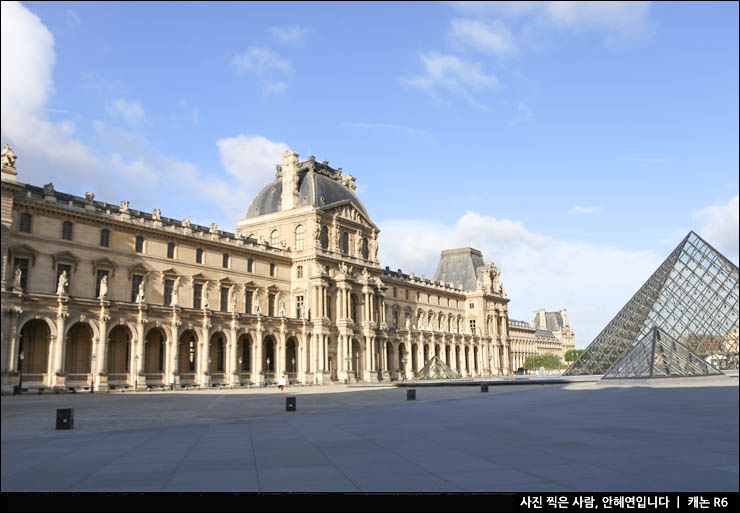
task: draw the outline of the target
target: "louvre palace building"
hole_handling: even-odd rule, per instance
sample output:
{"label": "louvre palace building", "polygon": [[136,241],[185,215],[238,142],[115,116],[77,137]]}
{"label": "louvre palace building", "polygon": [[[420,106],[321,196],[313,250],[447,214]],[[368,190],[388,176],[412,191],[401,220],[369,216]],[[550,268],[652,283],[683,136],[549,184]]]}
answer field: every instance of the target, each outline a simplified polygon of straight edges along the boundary
{"label": "louvre palace building", "polygon": [[6,392],[22,380],[22,388],[88,390],[170,388],[259,385],[285,375],[291,382],[307,384],[409,380],[435,356],[462,377],[510,375],[531,354],[553,353],[563,359],[565,351],[574,348],[574,336],[565,311],[536,311],[531,322],[509,319],[508,299],[498,268],[473,248],[444,250],[433,279],[380,266],[378,259],[378,230],[355,192],[355,178],[311,157],[302,163],[295,152],[285,151],[273,181],[258,194],[233,233],[161,215],[160,209],[143,213],[125,200],[116,205],[96,200],[92,192],[79,196],[56,191],[52,183],[40,186],[22,183],[22,167],[7,144],[2,153],[2,386]]}

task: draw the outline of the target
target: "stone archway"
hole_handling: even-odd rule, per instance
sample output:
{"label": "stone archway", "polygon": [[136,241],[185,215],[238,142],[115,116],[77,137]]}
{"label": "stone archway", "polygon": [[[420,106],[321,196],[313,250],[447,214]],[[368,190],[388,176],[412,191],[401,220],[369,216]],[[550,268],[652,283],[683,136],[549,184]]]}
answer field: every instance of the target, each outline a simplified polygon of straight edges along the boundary
{"label": "stone archway", "polygon": [[298,356],[298,343],[295,337],[290,337],[286,342],[284,369],[286,370],[285,374],[287,375],[288,382],[292,384],[296,382],[300,364]]}
{"label": "stone archway", "polygon": [[149,330],[145,338],[143,371],[146,377],[147,384],[153,384],[164,385],[164,377],[167,347],[166,349],[166,334],[162,328],[157,327]]}
{"label": "stone archway", "polygon": [[[16,368],[22,369],[24,382],[28,384],[37,382],[43,384],[48,373],[51,333],[48,325],[45,321],[38,319],[32,319],[24,324],[20,331],[19,346],[18,354],[16,356],[18,360]],[[24,353],[22,363],[20,360],[20,353]]]}
{"label": "stone archway", "polygon": [[184,385],[196,384],[197,380],[198,364],[198,336],[195,330],[189,328],[181,334],[178,341],[178,348],[177,367],[181,386]]}
{"label": "stone archway", "polygon": [[210,339],[208,357],[208,369],[211,385],[220,385],[226,383],[226,351],[227,353],[226,335],[221,332],[215,332]]}
{"label": "stone archway", "polygon": [[263,355],[262,362],[262,367],[266,382],[273,382],[277,379],[275,373],[276,365],[275,357],[276,351],[276,341],[275,337],[271,335],[266,335],[263,340],[262,355]]}
{"label": "stone archway", "polygon": [[238,338],[236,355],[237,361],[237,371],[239,384],[250,382],[253,370],[252,367],[252,340],[250,335],[245,333]]}
{"label": "stone archway", "polygon": [[421,369],[419,367],[418,356],[418,347],[416,343],[413,343],[411,349],[411,373],[413,374],[417,372]]}
{"label": "stone archway", "polygon": [[64,367],[67,385],[71,382],[78,382],[89,383],[91,375],[92,357],[92,346],[94,333],[90,325],[85,322],[77,322],[68,331],[66,337]]}
{"label": "stone archway", "polygon": [[385,339],[385,364],[383,367],[383,377],[391,378],[397,370],[397,366],[395,369],[394,349],[393,344],[389,341]]}
{"label": "stone archway", "polygon": [[362,345],[354,338],[352,338],[351,347],[351,367],[357,381],[362,380],[364,375],[363,370],[363,364],[364,354],[362,349]]}
{"label": "stone archway", "polygon": [[107,367],[108,377],[107,381],[109,386],[125,385],[129,382],[132,345],[132,334],[130,329],[124,325],[118,325],[111,329],[108,335],[107,350]]}

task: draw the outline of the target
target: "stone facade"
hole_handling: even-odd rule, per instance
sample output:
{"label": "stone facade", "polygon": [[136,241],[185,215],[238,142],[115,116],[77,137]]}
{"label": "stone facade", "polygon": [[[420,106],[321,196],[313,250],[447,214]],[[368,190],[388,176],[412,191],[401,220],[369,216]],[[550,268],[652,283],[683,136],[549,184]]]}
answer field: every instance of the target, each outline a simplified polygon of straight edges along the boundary
{"label": "stone facade", "polygon": [[[5,146],[2,170],[2,378],[4,391],[18,382],[20,363],[24,387],[106,389],[111,387],[144,388],[261,384],[286,374],[291,381],[309,383],[398,380],[411,378],[434,354],[462,376],[506,375],[516,368],[524,351],[565,353],[574,340],[563,309],[559,331],[537,320],[531,325],[508,320],[508,296],[499,281],[499,270],[471,248],[443,252],[441,264],[456,258],[466,280],[430,279],[380,267],[377,257],[379,231],[355,194],[355,179],[312,158],[302,163],[294,152],[286,151],[273,183],[263,189],[233,233],[163,216],[158,208],[151,213],[136,210],[123,200],[117,206],[96,200],[91,192],[82,197],[57,192],[51,183],[41,187],[18,183],[13,153]],[[454,261],[446,266],[452,278]]]}

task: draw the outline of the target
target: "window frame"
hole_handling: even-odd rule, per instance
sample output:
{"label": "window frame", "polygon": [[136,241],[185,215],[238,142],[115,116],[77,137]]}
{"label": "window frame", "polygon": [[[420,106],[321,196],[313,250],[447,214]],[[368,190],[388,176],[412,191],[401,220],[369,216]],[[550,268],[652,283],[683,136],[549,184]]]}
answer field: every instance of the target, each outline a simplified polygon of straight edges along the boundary
{"label": "window frame", "polygon": [[32,221],[32,217],[33,217],[30,213],[26,212],[20,212],[18,231],[24,233],[31,233]]}
{"label": "window frame", "polygon": [[63,221],[62,225],[62,229],[61,240],[73,241],[73,230],[74,224],[70,221]]}
{"label": "window frame", "polygon": [[100,244],[98,244],[102,247],[106,247],[106,248],[110,247],[110,230],[106,228],[102,228],[100,232]]}

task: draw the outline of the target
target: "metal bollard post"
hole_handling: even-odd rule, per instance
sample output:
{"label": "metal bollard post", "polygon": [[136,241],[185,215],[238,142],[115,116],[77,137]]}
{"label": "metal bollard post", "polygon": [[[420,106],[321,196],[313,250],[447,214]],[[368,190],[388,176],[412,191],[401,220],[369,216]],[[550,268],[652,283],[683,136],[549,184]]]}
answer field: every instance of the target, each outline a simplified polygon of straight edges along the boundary
{"label": "metal bollard post", "polygon": [[66,429],[68,430],[73,428],[74,418],[74,409],[70,408],[66,408],[64,409],[57,409],[56,424],[56,429],[59,430]]}
{"label": "metal bollard post", "polygon": [[407,389],[407,400],[416,400],[416,390],[414,389]]}
{"label": "metal bollard post", "polygon": [[296,411],[296,397],[286,397],[286,411]]}
{"label": "metal bollard post", "polygon": [[489,392],[489,388],[488,384],[481,384],[481,391],[482,393],[486,393]]}

